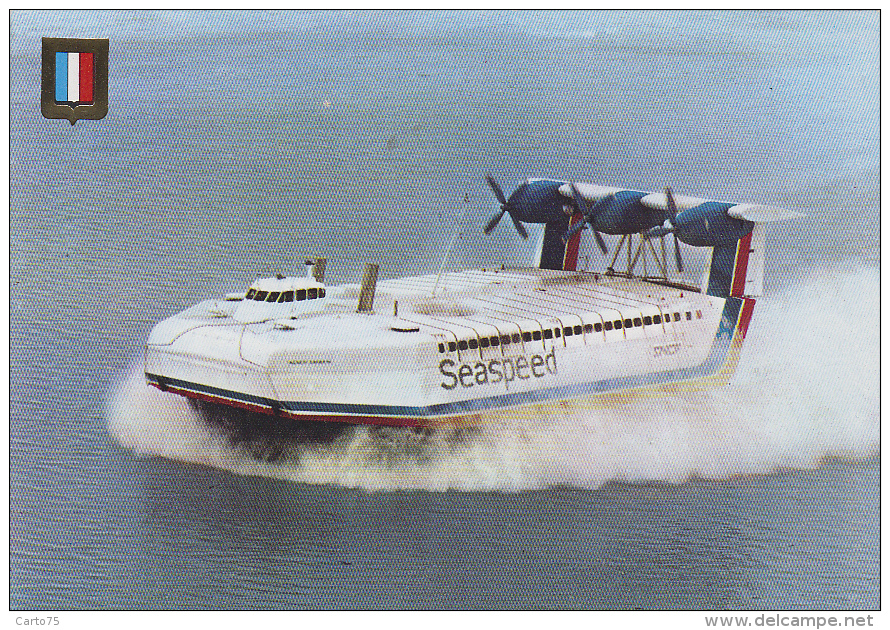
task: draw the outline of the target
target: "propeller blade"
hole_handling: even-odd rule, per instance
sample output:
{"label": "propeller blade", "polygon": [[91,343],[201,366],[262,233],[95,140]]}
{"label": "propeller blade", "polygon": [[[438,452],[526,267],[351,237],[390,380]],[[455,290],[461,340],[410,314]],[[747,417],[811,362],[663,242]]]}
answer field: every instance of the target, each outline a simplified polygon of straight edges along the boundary
{"label": "propeller blade", "polygon": [[497,199],[502,206],[507,206],[507,201],[502,190],[497,182],[489,172],[485,177],[487,182],[494,192]]}
{"label": "propeller blade", "polygon": [[683,273],[683,264],[680,252],[679,241],[676,235],[676,232],[674,232],[674,246],[675,260],[676,266],[678,273]]}
{"label": "propeller blade", "polygon": [[519,220],[510,212],[510,216],[514,224],[516,229],[520,235],[524,239],[528,239],[528,232]]}
{"label": "propeller blade", "polygon": [[593,222],[596,216],[595,210],[610,196],[608,195],[598,200],[592,208],[588,206],[586,200],[581,194],[575,182],[571,182],[571,188],[574,200],[578,210],[585,218],[577,224],[563,236],[563,241],[566,242],[579,231],[584,228],[589,223],[595,239],[598,245],[604,254],[608,254],[608,249],[600,233],[594,229]]}
{"label": "propeller blade", "polygon": [[563,242],[567,243],[573,236],[586,227],[587,224],[586,219],[580,221],[574,225],[571,229],[566,232],[562,238]]}
{"label": "propeller blade", "polygon": [[670,214],[670,221],[671,225],[675,225],[675,221],[677,214],[677,207],[670,187],[665,187],[665,194],[667,202],[668,209]]}
{"label": "propeller blade", "polygon": [[593,230],[594,237],[601,250],[604,254],[608,254],[608,249],[601,234],[597,230]]}
{"label": "propeller blade", "polygon": [[491,233],[498,224],[501,219],[507,210],[501,210],[499,213],[493,216],[484,229],[484,232],[486,235]]}
{"label": "propeller blade", "polygon": [[644,234],[646,238],[655,238],[662,237],[668,234],[675,232],[676,227],[670,224],[669,219],[664,225],[651,228],[647,231]]}
{"label": "propeller blade", "polygon": [[576,205],[579,212],[586,217],[590,213],[590,209],[587,205],[586,201],[581,195],[575,183],[573,181],[571,184],[571,188]]}

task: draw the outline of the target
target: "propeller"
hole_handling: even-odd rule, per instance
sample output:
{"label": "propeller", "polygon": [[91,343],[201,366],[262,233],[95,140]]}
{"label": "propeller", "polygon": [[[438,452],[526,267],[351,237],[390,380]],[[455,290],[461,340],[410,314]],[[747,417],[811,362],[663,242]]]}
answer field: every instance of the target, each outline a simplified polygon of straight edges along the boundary
{"label": "propeller", "polygon": [[683,265],[676,233],[677,229],[676,221],[677,213],[677,207],[671,189],[667,186],[665,189],[665,195],[667,202],[669,216],[663,225],[652,228],[645,233],[646,238],[650,238],[663,237],[669,233],[673,234],[674,240],[674,246],[675,260],[677,271],[683,273]]}
{"label": "propeller", "polygon": [[[522,238],[527,239],[529,234],[526,229],[513,213],[517,209],[512,207],[505,197],[502,190],[497,182],[489,172],[485,178],[487,182],[493,191],[498,201],[501,205],[500,212],[492,217],[484,229],[486,235],[491,233],[498,224],[505,213],[509,213],[515,227]],[[524,188],[528,184],[523,184]]]}
{"label": "propeller", "polygon": [[582,220],[573,226],[563,237],[563,241],[567,243],[573,236],[590,224],[592,230],[597,243],[604,254],[608,253],[607,247],[600,233],[593,228],[593,222],[598,214],[597,210],[611,195],[605,197],[598,200],[593,207],[588,207],[586,201],[581,195],[576,185],[572,181],[571,188],[575,202],[579,211],[583,216]]}

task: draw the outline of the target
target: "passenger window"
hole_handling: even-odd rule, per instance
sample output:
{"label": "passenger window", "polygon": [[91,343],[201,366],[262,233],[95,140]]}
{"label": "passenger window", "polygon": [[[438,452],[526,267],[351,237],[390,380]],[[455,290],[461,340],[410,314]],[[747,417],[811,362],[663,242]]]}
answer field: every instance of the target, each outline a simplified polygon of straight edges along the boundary
{"label": "passenger window", "polygon": [[530,342],[532,337],[530,332],[523,332],[522,335],[522,341],[526,342]]}
{"label": "passenger window", "polygon": [[306,291],[307,290],[303,289],[301,290],[297,290],[296,295],[297,302],[298,301],[302,301],[306,300]]}
{"label": "passenger window", "polygon": [[449,352],[453,352],[457,350],[457,345],[454,341],[449,341],[448,344],[448,348]]}
{"label": "passenger window", "polygon": [[458,343],[458,348],[461,350],[467,350],[468,348],[468,342],[465,340],[460,340]]}
{"label": "passenger window", "polygon": [[595,325],[594,323],[594,328],[595,332],[602,332],[602,327],[603,329],[602,323],[596,323]]}
{"label": "passenger window", "polygon": [[266,291],[258,291],[255,297],[255,301],[264,301],[268,294],[268,292]]}
{"label": "passenger window", "polygon": [[574,334],[577,335],[581,335],[582,333],[582,327],[579,325],[575,326],[574,327]]}
{"label": "passenger window", "polygon": [[251,288],[247,293],[245,299],[249,300],[253,299],[256,293],[256,289]]}
{"label": "passenger window", "polygon": [[555,335],[556,338],[559,338],[561,335],[561,328],[555,328],[553,331]]}
{"label": "passenger window", "polygon": [[521,334],[517,333],[513,333],[512,336],[512,343],[520,343],[522,340]]}
{"label": "passenger window", "polygon": [[622,329],[623,325],[622,320],[619,319],[614,321],[614,327],[617,331],[618,330]]}
{"label": "passenger window", "polygon": [[317,288],[311,288],[309,289],[308,290],[308,299],[317,299],[318,295],[318,292]]}
{"label": "passenger window", "polygon": [[502,335],[500,338],[501,345],[508,345],[511,343],[511,339],[510,335]]}
{"label": "passenger window", "polygon": [[655,316],[653,316],[653,323],[656,324],[660,324],[661,322],[661,316],[657,315]]}
{"label": "passenger window", "polygon": [[649,326],[647,325],[652,325],[652,317],[650,316],[645,316],[644,315],[643,320],[644,325]]}
{"label": "passenger window", "polygon": [[610,331],[613,329],[613,325],[611,321],[607,321],[604,323],[604,327],[606,331]]}
{"label": "passenger window", "polygon": [[271,303],[273,302],[277,302],[279,295],[280,297],[280,292],[275,291],[277,292],[271,292],[268,297],[266,301]]}
{"label": "passenger window", "polygon": [[283,296],[284,302],[293,302],[294,300],[294,292],[292,289],[291,291],[287,291],[283,293]]}
{"label": "passenger window", "polygon": [[664,315],[664,319],[665,323],[669,323],[671,321],[671,317],[669,313],[667,313]]}
{"label": "passenger window", "polygon": [[318,291],[318,297],[320,298],[324,298],[326,294],[326,290],[323,288],[319,288]]}
{"label": "passenger window", "polygon": [[499,337],[497,336],[492,336],[490,339],[490,345],[494,347],[498,346],[499,344]]}
{"label": "passenger window", "polygon": [[632,319],[625,319],[624,322],[624,326],[625,328],[629,328],[633,327],[633,323]]}
{"label": "passenger window", "polygon": [[439,343],[438,346],[440,354],[445,352],[445,344],[443,343]]}
{"label": "passenger window", "polygon": [[281,292],[281,293],[278,299],[277,300],[278,303],[284,303],[285,301],[285,293],[287,292]]}
{"label": "passenger window", "polygon": [[471,349],[477,349],[479,346],[477,339],[470,339],[468,342],[468,347]]}
{"label": "passenger window", "polygon": [[585,333],[589,333],[593,332],[593,325],[591,324],[585,324],[584,327],[584,331]]}
{"label": "passenger window", "polygon": [[564,337],[573,336],[573,329],[570,327],[566,327],[564,330]]}
{"label": "passenger window", "polygon": [[485,348],[489,347],[489,340],[487,337],[483,337],[479,339],[479,344],[481,348]]}
{"label": "passenger window", "polygon": [[673,317],[673,321],[676,322],[681,320],[681,317],[679,312],[675,312]]}
{"label": "passenger window", "polygon": [[542,339],[542,335],[541,331],[534,331],[533,330],[532,335],[533,340],[537,341]]}
{"label": "passenger window", "polygon": [[642,326],[643,322],[641,318],[634,318],[633,322],[635,327],[639,327]]}
{"label": "passenger window", "polygon": [[553,332],[551,329],[547,329],[543,331],[543,335],[544,339],[552,339],[553,337]]}
{"label": "passenger window", "polygon": [[689,313],[687,310],[686,314],[686,318],[687,320],[691,320],[692,319],[692,315],[690,311]]}

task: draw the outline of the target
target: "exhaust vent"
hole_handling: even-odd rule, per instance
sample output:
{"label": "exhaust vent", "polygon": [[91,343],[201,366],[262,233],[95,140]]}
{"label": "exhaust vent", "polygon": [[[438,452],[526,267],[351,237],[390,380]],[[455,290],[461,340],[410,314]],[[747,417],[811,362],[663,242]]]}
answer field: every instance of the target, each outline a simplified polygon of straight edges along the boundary
{"label": "exhaust vent", "polygon": [[312,266],[312,274],[316,281],[320,283],[324,283],[327,258],[316,258]]}
{"label": "exhaust vent", "polygon": [[369,313],[373,312],[373,303],[375,295],[377,278],[379,269],[379,265],[371,263],[367,263],[365,268],[359,298],[357,312],[362,313]]}

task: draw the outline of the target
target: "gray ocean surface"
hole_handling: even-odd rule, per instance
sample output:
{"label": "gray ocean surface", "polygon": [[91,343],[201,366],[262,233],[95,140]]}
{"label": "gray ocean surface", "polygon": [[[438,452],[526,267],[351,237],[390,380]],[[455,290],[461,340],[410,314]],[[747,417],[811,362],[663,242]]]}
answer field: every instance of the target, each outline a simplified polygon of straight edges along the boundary
{"label": "gray ocean surface", "polygon": [[[10,608],[17,609],[569,608],[576,609],[880,609],[879,478],[879,14],[875,12],[510,12],[368,13],[12,12],[10,71]],[[380,262],[383,277],[435,272],[455,230],[460,236],[447,268],[525,263],[531,251],[505,220],[489,238],[481,230],[497,206],[482,177],[491,170],[508,192],[527,176],[543,176],[737,201],[750,200],[798,209],[808,218],[770,226],[765,296],[759,298],[735,381],[721,390],[582,413],[513,419],[466,434],[442,431],[429,435],[354,428],[329,443],[293,442],[275,463],[255,458],[255,449],[205,421],[184,399],[148,389],[139,371],[143,342],[154,323],[206,297],[241,289],[259,275],[301,271],[305,256],[327,256],[329,283],[356,282],[366,261]],[[110,38],[109,112],[105,120],[69,123],[39,115],[42,36]]]}

